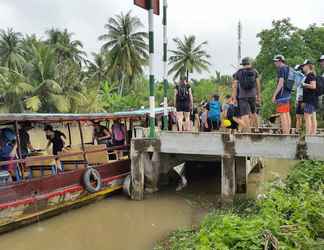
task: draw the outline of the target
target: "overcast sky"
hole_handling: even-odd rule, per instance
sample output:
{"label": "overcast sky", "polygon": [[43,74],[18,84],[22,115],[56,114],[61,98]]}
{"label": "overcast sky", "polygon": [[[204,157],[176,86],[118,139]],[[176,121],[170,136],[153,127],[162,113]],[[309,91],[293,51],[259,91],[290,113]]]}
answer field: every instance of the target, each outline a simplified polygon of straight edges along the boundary
{"label": "overcast sky", "polygon": [[[231,65],[237,62],[237,25],[239,18],[243,25],[243,56],[255,57],[259,50],[256,34],[265,28],[270,28],[272,20],[286,17],[290,17],[296,26],[305,27],[313,23],[324,23],[324,0],[303,1],[299,0],[274,0],[270,1],[260,0],[250,0],[246,1],[230,0],[221,1],[215,0],[169,0],[169,40],[171,49],[173,46],[171,38],[192,34],[196,35],[199,41],[208,40],[207,50],[212,57],[211,62],[210,73],[194,76],[201,77],[207,76],[217,70],[226,73],[232,73],[233,69]],[[0,0],[0,29],[11,27],[23,33],[35,33],[44,37],[44,31],[52,27],[65,28],[76,34],[74,38],[83,41],[87,53],[96,52],[102,47],[97,37],[105,32],[104,25],[110,17],[121,12],[132,10],[133,14],[139,16],[147,29],[147,12],[133,5],[133,0]],[[155,60],[157,79],[162,79],[162,16],[156,17],[155,22],[157,59]]]}

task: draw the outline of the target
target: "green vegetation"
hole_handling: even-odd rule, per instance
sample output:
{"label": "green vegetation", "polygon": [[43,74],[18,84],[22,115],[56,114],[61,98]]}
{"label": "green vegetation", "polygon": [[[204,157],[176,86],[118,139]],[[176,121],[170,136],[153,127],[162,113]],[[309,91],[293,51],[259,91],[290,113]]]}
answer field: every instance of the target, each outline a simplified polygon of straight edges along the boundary
{"label": "green vegetation", "polygon": [[[283,20],[273,21],[271,29],[266,29],[260,32],[257,36],[260,40],[259,42],[261,49],[255,61],[255,65],[258,71],[261,73],[263,90],[262,93],[262,106],[261,113],[264,118],[269,118],[270,115],[274,113],[275,106],[270,102],[275,88],[276,71],[272,61],[274,55],[279,54],[284,55],[289,65],[293,67],[298,64],[302,64],[305,58],[310,59],[316,62],[324,50],[324,43],[322,42],[324,39],[324,25],[318,26],[314,24],[305,29],[301,29],[293,25],[289,19],[281,19]],[[318,68],[318,73],[321,71]]]}
{"label": "green vegetation", "polygon": [[[148,81],[145,75],[147,71],[148,57],[148,36],[140,19],[129,12],[120,14],[109,19],[105,26],[106,32],[97,38],[102,44],[101,50],[88,56],[85,52],[81,41],[73,39],[74,34],[65,29],[61,30],[53,28],[45,32],[44,39],[34,35],[24,35],[11,29],[0,30],[0,112],[95,112],[106,111],[110,112],[122,110],[135,109],[148,104]],[[262,108],[261,113],[264,118],[268,118],[274,111],[275,106],[271,103],[271,97],[275,87],[276,71],[271,58],[276,54],[284,54],[289,65],[300,63],[306,58],[316,60],[324,50],[324,26],[312,25],[305,29],[301,29],[294,26],[288,18],[277,21],[273,21],[272,28],[263,30],[257,35],[261,48],[260,52],[255,60],[255,65],[262,77]],[[207,41],[199,42],[195,36],[189,35],[182,40],[178,38],[173,39],[176,48],[170,51],[169,63],[170,67],[169,73],[176,82],[180,76],[185,76],[189,79],[190,74],[209,70],[210,62],[210,56],[206,51]],[[195,103],[198,104],[217,92],[222,97],[230,93],[231,77],[217,72],[215,76],[199,80],[191,79]],[[156,81],[156,106],[163,101],[163,84]],[[173,89],[171,83],[168,93],[171,106],[173,103]],[[318,117],[324,117],[322,109]]]}
{"label": "green vegetation", "polygon": [[203,250],[212,249],[223,250],[228,249],[253,249],[257,250],[262,249],[288,249],[317,250],[324,249],[324,163],[313,161],[303,161],[296,166],[285,181],[277,180],[271,183],[269,189],[263,197],[258,199],[254,205],[250,206],[239,213],[234,209],[230,211],[216,211],[207,216],[197,230],[183,230],[172,233],[169,239],[155,249],[199,249]]}
{"label": "green vegetation", "polygon": [[[24,35],[11,29],[0,30],[0,112],[70,112],[74,113],[83,112],[97,112],[106,111],[110,112],[133,109],[148,105],[148,80],[143,76],[148,63],[148,36],[139,18],[129,13],[120,14],[109,19],[105,25],[106,33],[99,36],[98,40],[103,43],[100,52],[91,54],[90,59],[83,49],[83,45],[81,41],[73,39],[74,34],[65,29],[61,30],[53,28],[45,32],[45,38],[40,38],[35,35]],[[174,56],[170,58],[170,64],[174,64],[173,69],[184,71],[188,74],[194,71],[201,72],[207,69],[209,55],[202,49],[206,42],[196,46],[196,36],[185,37],[185,45],[178,39],[174,40],[179,46],[173,53],[183,56],[178,60]],[[210,78],[209,83],[210,90],[205,87],[206,83],[196,82],[195,89],[204,89],[204,93],[199,93],[197,102],[208,97],[210,91],[217,89],[215,81]],[[156,82],[157,106],[163,99],[163,83]],[[173,88],[170,88],[168,94],[172,105],[173,97]],[[180,63],[185,63],[185,67],[178,67]],[[181,43],[185,47],[179,47]]]}

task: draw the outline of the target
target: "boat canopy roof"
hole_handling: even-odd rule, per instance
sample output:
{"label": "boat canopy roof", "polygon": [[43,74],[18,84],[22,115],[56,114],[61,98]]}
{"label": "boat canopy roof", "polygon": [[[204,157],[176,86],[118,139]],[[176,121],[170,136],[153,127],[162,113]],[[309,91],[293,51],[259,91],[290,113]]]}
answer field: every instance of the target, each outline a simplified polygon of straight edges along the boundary
{"label": "boat canopy roof", "polygon": [[[16,122],[26,122],[24,121],[32,122],[61,122],[84,121],[99,121],[119,119],[132,119],[136,120],[141,118],[150,113],[150,109],[139,109],[141,110],[128,111],[124,112],[108,113],[100,113],[82,114],[60,113],[51,113],[53,114],[47,113],[6,113],[0,114],[0,124],[7,123]],[[164,108],[156,108],[155,112],[157,116],[162,116],[164,112]],[[168,113],[174,109],[172,108],[168,108]]]}

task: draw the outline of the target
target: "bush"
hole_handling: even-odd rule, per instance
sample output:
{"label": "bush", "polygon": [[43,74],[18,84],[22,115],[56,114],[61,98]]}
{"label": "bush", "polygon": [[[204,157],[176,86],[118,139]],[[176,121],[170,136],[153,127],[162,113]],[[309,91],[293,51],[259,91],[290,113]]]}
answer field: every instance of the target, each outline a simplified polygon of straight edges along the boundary
{"label": "bush", "polygon": [[316,161],[304,161],[296,165],[285,182],[277,180],[270,184],[269,189],[264,197],[256,202],[256,209],[253,204],[253,209],[243,211],[243,215],[239,215],[235,211],[219,212],[214,212],[206,217],[197,231],[179,231],[173,234],[164,249],[217,249],[221,250],[234,249],[305,249],[324,249],[324,177],[324,163]]}

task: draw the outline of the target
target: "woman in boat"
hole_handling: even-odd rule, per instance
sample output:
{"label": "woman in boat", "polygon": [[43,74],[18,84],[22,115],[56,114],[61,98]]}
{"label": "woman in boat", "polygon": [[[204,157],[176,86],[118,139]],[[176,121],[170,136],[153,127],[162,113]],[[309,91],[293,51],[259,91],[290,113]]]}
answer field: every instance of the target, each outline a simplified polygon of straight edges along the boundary
{"label": "woman in boat", "polygon": [[111,147],[112,145],[111,140],[112,142],[112,136],[108,128],[104,126],[100,125],[99,121],[94,123],[93,140],[93,145],[96,140],[97,144],[104,144],[108,146],[106,147]]}
{"label": "woman in boat", "polygon": [[120,121],[120,119],[116,119],[118,120],[114,120],[112,127],[113,145],[116,146],[121,146],[125,144],[126,130],[124,124],[123,125]]}
{"label": "woman in boat", "polygon": [[[0,137],[0,161],[8,161],[12,160],[16,158],[16,149],[17,145],[16,140],[16,136],[14,132],[10,129],[9,128],[5,128],[1,130]],[[16,165],[17,164],[9,164],[11,165],[7,165],[0,167],[0,170],[4,170],[7,171],[13,176],[15,171]]]}
{"label": "woman in boat", "polygon": [[53,127],[50,125],[46,125],[44,129],[48,143],[46,149],[47,151],[50,146],[52,143],[52,149],[53,155],[57,155],[59,153],[57,152],[62,152],[65,144],[64,138],[65,140],[66,138],[65,134],[60,131],[56,130],[53,130]]}

